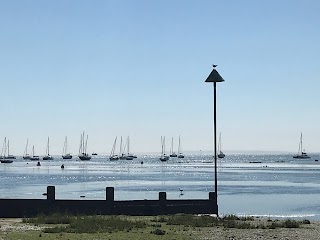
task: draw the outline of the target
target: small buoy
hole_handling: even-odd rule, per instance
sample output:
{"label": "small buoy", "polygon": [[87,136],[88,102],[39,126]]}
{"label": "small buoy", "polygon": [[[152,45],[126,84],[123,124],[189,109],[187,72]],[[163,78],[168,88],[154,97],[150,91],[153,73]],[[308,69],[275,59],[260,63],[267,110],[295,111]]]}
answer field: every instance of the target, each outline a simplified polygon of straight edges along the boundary
{"label": "small buoy", "polygon": [[141,161],[141,165],[142,164],[145,162]]}

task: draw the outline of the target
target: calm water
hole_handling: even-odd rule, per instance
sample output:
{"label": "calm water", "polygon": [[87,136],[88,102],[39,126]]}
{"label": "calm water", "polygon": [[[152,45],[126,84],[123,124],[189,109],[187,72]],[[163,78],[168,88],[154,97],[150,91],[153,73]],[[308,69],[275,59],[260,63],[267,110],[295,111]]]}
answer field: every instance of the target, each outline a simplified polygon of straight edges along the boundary
{"label": "calm water", "polygon": [[[37,167],[35,162],[18,159],[12,164],[0,164],[0,177],[1,183],[0,198],[46,198],[41,194],[46,192],[46,186],[51,185],[56,186],[56,199],[80,199],[80,195],[85,195],[85,199],[105,199],[105,187],[115,187],[115,200],[140,199],[158,199],[158,191],[167,191],[167,199],[187,199],[208,198],[208,192],[214,190],[214,167],[211,156],[206,155],[187,155],[185,159],[172,158],[166,163],[161,163],[156,156],[140,156],[132,161],[122,160],[111,162],[101,155],[87,162],[82,162],[77,159],[69,160],[56,159],[51,161],[41,161],[41,166]],[[218,200],[220,214],[229,214],[266,216],[275,217],[298,217],[312,219],[320,219],[320,159],[318,155],[306,160],[294,160],[291,155],[235,155],[227,155],[218,165]],[[180,195],[179,188],[183,189],[184,194]],[[65,170],[60,168],[61,164],[65,164]],[[313,161],[319,158],[319,162]]]}

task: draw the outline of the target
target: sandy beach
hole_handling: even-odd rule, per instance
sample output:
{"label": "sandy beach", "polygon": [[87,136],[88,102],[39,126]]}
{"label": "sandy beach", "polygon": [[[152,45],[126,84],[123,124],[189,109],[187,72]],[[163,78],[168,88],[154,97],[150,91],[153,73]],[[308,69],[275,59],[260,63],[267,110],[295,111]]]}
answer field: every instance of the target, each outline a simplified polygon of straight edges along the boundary
{"label": "sandy beach", "polygon": [[[262,239],[267,240],[271,239],[292,240],[304,239],[313,240],[319,239],[320,233],[320,221],[313,221],[309,224],[303,224],[298,228],[287,228],[265,229],[246,229],[226,228],[221,226],[213,227],[189,228],[185,228],[179,232],[179,226],[173,231],[179,233],[172,236],[169,231],[166,235],[161,236],[151,235],[149,231],[144,234],[150,235],[150,239],[157,239],[161,237],[161,239],[196,239],[237,240],[249,240]],[[42,232],[44,226],[39,226],[22,222],[22,219],[0,219],[0,239],[21,239],[21,236],[25,236],[28,239],[33,239],[27,234],[36,232],[36,236],[42,234],[42,239],[51,239],[55,237],[54,233],[46,234]],[[89,235],[73,234],[73,238],[68,235],[64,236],[60,234],[58,239],[109,239],[112,235],[107,236],[102,234],[89,236]],[[263,218],[257,218],[249,223],[258,225],[265,224],[270,224],[270,220]],[[135,233],[126,233],[120,237],[114,234],[113,239],[124,239]],[[285,220],[272,220],[275,222],[281,222]],[[19,233],[18,237],[16,237],[15,233]],[[131,236],[136,239],[134,235]]]}
{"label": "sandy beach", "polygon": [[288,228],[266,229],[242,229],[215,227],[211,229],[206,230],[202,229],[201,236],[195,234],[193,239],[204,239],[227,240],[225,239],[232,240],[269,240],[273,239],[282,240],[318,240],[320,237],[320,222],[313,222],[308,225],[304,225],[299,228]]}

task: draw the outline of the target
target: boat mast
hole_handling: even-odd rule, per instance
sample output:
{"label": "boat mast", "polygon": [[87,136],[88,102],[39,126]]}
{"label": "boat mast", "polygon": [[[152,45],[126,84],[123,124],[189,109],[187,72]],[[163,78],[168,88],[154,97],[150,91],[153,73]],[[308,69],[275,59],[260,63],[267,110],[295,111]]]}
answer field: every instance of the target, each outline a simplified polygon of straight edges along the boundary
{"label": "boat mast", "polygon": [[47,155],[49,156],[50,155],[49,150],[49,138],[48,136],[47,149]]}
{"label": "boat mast", "polygon": [[65,138],[65,154],[67,154],[67,135]]}
{"label": "boat mast", "polygon": [[302,134],[301,132],[300,138],[298,151],[298,155],[301,154],[302,154]]}
{"label": "boat mast", "polygon": [[87,146],[88,138],[88,134],[86,139],[85,146],[85,154],[87,154]]}
{"label": "boat mast", "polygon": [[82,141],[83,137],[83,134],[81,134],[80,141],[79,154],[82,154],[83,150],[82,152],[82,145],[83,139]]}
{"label": "boat mast", "polygon": [[120,146],[119,156],[122,156],[122,137],[121,135]]}
{"label": "boat mast", "polygon": [[63,148],[62,156],[67,154],[67,137],[66,135],[65,140]]}
{"label": "boat mast", "polygon": [[162,158],[164,154],[163,147],[163,138],[161,135],[161,156]]}
{"label": "boat mast", "polygon": [[173,136],[172,138],[171,146],[170,153],[171,154],[173,154]]}
{"label": "boat mast", "polygon": [[129,135],[127,138],[127,155],[129,155],[129,143],[130,139],[129,141]]}
{"label": "boat mast", "polygon": [[163,138],[163,155],[165,155],[165,135]]}
{"label": "boat mast", "polygon": [[65,154],[65,150],[66,140],[66,136],[65,139],[63,147],[62,156]]}
{"label": "boat mast", "polygon": [[6,138],[5,136],[2,150],[1,156],[2,154],[1,158],[2,156],[2,159],[4,159],[6,154],[6,146],[7,148],[6,143]]}
{"label": "boat mast", "polygon": [[9,139],[8,141],[7,147],[8,151],[8,157],[9,155]]}
{"label": "boat mast", "polygon": [[27,154],[28,143],[28,139],[27,137],[27,141],[25,149],[24,156],[28,155]]}
{"label": "boat mast", "polygon": [[115,156],[114,155],[115,149],[117,138],[117,136],[114,141],[114,142],[110,156],[111,157]]}
{"label": "boat mast", "polygon": [[300,142],[301,146],[301,154],[302,156],[303,149],[302,145],[303,147],[302,142],[302,131],[301,133],[301,139],[300,137],[301,143]]}

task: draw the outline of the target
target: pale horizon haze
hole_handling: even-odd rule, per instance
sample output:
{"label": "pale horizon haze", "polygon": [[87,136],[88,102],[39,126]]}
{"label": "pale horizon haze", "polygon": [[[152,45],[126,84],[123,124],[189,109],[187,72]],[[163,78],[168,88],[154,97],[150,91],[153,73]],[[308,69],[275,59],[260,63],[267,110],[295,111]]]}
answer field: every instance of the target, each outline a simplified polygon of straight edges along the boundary
{"label": "pale horizon haze", "polygon": [[80,135],[84,130],[89,135],[88,152],[93,152],[109,154],[116,136],[125,138],[130,135],[130,148],[134,153],[160,152],[160,136],[166,136],[166,150],[169,151],[172,136],[176,150],[181,135],[182,151],[213,151],[213,85],[204,82],[212,70],[212,64],[218,64],[217,70],[226,81],[217,85],[217,117],[218,135],[222,133],[222,147],[225,152],[238,151],[297,152],[301,131],[303,135],[303,148],[309,153],[320,153],[320,114],[319,110],[320,70],[320,28],[320,1],[275,0],[267,1],[241,0],[237,1],[195,0],[153,1],[143,0],[77,1],[5,0],[0,2],[0,77],[1,87],[0,142],[6,137],[10,140],[10,154],[22,155],[28,137],[30,153],[33,144],[38,155],[44,155],[48,136],[52,155],[61,155],[65,136],[68,136],[70,153],[78,154]]}

